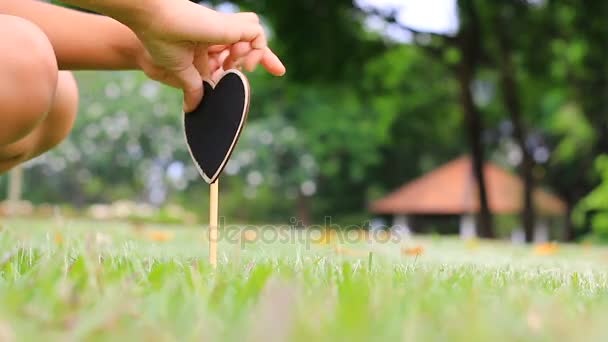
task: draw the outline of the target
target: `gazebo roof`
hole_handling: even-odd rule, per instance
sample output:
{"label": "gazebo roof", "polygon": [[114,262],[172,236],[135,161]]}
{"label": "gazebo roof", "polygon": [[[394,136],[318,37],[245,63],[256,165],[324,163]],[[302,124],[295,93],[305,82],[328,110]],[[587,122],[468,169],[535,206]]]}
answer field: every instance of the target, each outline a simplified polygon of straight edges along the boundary
{"label": "gazebo roof", "polygon": [[[461,214],[478,212],[479,208],[478,192],[472,170],[471,157],[465,156],[448,163],[402,186],[385,197],[373,202],[370,207],[371,212],[381,214]],[[523,183],[520,178],[493,163],[488,162],[484,166],[486,184],[490,211],[496,214],[509,214],[521,212],[523,199]],[[533,195],[535,206],[539,214],[547,216],[556,216],[563,215],[566,210],[565,203],[558,197],[540,189],[536,189]]]}

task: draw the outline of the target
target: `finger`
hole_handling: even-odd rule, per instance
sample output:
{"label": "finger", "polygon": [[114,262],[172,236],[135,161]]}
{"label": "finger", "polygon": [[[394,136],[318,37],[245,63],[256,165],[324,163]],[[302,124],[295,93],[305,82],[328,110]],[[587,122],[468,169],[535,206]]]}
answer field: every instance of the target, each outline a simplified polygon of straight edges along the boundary
{"label": "finger", "polygon": [[230,69],[236,65],[237,61],[248,54],[252,49],[250,42],[240,42],[233,45],[230,49],[229,55],[223,63],[224,69]]}
{"label": "finger", "polygon": [[278,76],[283,76],[286,72],[286,68],[278,57],[268,48],[266,48],[264,55],[261,60],[261,64],[267,71],[273,75]]}
{"label": "finger", "polygon": [[203,96],[202,78],[199,72],[194,65],[191,65],[183,70],[174,73],[174,77],[183,91],[184,99],[184,103],[183,108],[185,112],[190,112],[196,108],[200,102]]}
{"label": "finger", "polygon": [[224,65],[225,62],[230,55],[230,54],[229,50],[223,50],[218,56],[217,60],[220,66],[220,67]]}
{"label": "finger", "polygon": [[223,61],[221,65],[226,70],[233,68],[236,65],[237,59],[232,56],[233,55],[228,55]]}
{"label": "finger", "polygon": [[238,59],[233,61],[229,63],[225,62],[222,67],[225,70],[233,69],[237,69],[241,70],[244,64],[245,58],[240,58]]}
{"label": "finger", "polygon": [[230,55],[235,57],[235,59],[238,58],[243,57],[249,53],[253,48],[249,42],[238,42],[240,43],[233,44],[230,49]]}
{"label": "finger", "polygon": [[[210,56],[208,66],[209,74],[205,78],[210,80],[214,80],[216,74],[222,74],[224,71],[222,65],[229,53],[228,51],[224,51],[224,52]],[[219,70],[219,72],[215,72]]]}
{"label": "finger", "polygon": [[217,84],[224,73],[226,71],[222,68],[219,68],[212,74],[211,79],[212,81]]}
{"label": "finger", "polygon": [[[203,41],[215,44],[233,44],[242,41],[250,42],[254,41],[262,48],[266,43],[266,39],[264,31],[258,20],[253,20],[253,15],[240,13],[220,13],[213,11],[211,12],[215,13],[210,16],[207,12],[204,18],[192,18],[191,23],[198,23],[192,26],[193,34],[190,40],[197,41]],[[209,25],[199,25],[200,22],[205,22]]]}
{"label": "finger", "polygon": [[211,53],[218,53],[223,51],[224,50],[229,48],[229,46],[227,45],[212,45],[208,47],[208,52]]}
{"label": "finger", "polygon": [[267,45],[268,45],[266,36],[262,28],[262,32],[252,40],[251,41],[251,46],[255,49],[263,49],[267,47]]}
{"label": "finger", "polygon": [[265,50],[261,50],[257,49],[256,50],[252,50],[244,59],[242,63],[244,64],[242,64],[247,71],[252,72],[254,71],[257,66],[261,61],[265,54]]}
{"label": "finger", "polygon": [[[189,9],[183,12],[183,17],[180,18],[183,27],[183,40],[191,41],[196,43],[219,44],[233,44],[242,41],[255,42],[254,47],[263,49],[266,45],[266,37],[263,29],[259,22],[252,20],[253,15],[244,15],[240,13],[221,13],[192,2],[188,2]],[[199,23],[205,23],[203,26]]]}
{"label": "finger", "polygon": [[255,13],[251,12],[242,12],[238,13],[235,13],[234,16],[245,21],[247,21],[254,24],[259,25],[259,30],[261,27],[261,34],[256,37],[250,41],[253,47],[257,49],[264,49],[267,45],[267,41],[265,33],[262,26],[260,24],[260,20],[259,16]]}
{"label": "finger", "polygon": [[263,49],[267,46],[267,42],[266,35],[264,31],[262,26],[260,25],[260,21],[259,17],[256,13],[250,12],[244,12],[240,13],[236,13],[235,16],[243,19],[243,21],[248,21],[257,25],[261,28],[261,34],[256,37],[250,41],[253,48],[259,49]]}
{"label": "finger", "polygon": [[234,14],[235,17],[238,17],[243,19],[257,24],[261,22],[260,21],[259,17],[256,13],[252,12],[239,12]]}
{"label": "finger", "polygon": [[209,56],[206,47],[202,46],[197,47],[194,57],[193,64],[198,71],[200,75],[204,78],[210,75],[209,64]]}
{"label": "finger", "polygon": [[225,32],[229,38],[235,38],[238,34],[239,39],[233,42],[241,41],[239,42],[251,42],[253,48],[264,49],[267,45],[267,41],[265,32],[259,21],[259,17],[254,13],[236,13],[231,16],[230,20],[232,23],[231,29]]}
{"label": "finger", "polygon": [[218,60],[217,57],[212,57],[214,58],[210,58],[208,64],[209,76],[213,74],[217,69],[221,67],[221,65]]}

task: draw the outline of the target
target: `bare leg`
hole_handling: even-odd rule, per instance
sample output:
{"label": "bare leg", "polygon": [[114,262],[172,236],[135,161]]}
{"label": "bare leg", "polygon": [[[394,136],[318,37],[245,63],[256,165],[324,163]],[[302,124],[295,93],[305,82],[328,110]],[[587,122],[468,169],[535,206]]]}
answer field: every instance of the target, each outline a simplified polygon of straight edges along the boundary
{"label": "bare leg", "polygon": [[0,56],[0,106],[0,173],[5,172],[16,165],[41,154],[59,143],[69,134],[77,112],[78,96],[77,84],[70,72],[58,72],[55,56],[51,45],[42,31],[26,20],[12,16],[0,15],[0,42],[3,52]]}

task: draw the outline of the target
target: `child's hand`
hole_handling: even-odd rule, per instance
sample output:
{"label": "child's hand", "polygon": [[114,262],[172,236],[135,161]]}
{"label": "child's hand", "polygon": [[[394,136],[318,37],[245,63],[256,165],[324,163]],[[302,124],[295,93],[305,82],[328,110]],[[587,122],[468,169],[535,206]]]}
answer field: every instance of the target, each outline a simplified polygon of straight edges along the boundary
{"label": "child's hand", "polygon": [[184,93],[184,109],[189,111],[197,106],[203,96],[202,78],[209,78],[221,65],[224,69],[237,66],[242,66],[251,71],[258,64],[262,64],[271,74],[279,76],[285,74],[285,68],[276,55],[268,48],[265,34],[257,16],[252,13],[225,14],[209,9],[186,0],[62,0],[64,2],[110,16],[129,27],[127,36],[134,32],[137,37],[115,37],[116,41],[129,41],[126,54],[130,62],[136,61],[134,67],[139,67],[151,78],[182,89]]}
{"label": "child's hand", "polygon": [[160,1],[161,7],[156,10],[151,17],[128,24],[141,41],[143,47],[138,54],[138,64],[149,77],[175,87],[181,88],[184,92],[184,111],[191,111],[197,106],[203,96],[202,78],[211,78],[214,72],[221,68],[225,69],[242,66],[251,72],[259,63],[273,75],[280,76],[285,73],[285,68],[277,56],[268,48],[265,34],[257,16],[252,13],[242,13],[230,14],[220,13],[188,1]]}

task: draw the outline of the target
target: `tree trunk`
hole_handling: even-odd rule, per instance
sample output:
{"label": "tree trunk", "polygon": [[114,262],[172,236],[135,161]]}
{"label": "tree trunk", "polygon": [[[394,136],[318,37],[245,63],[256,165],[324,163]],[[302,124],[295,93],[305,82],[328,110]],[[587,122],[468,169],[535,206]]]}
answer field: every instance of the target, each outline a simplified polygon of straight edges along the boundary
{"label": "tree trunk", "polygon": [[520,167],[520,171],[524,180],[523,208],[521,213],[522,217],[522,223],[525,233],[526,242],[530,243],[533,242],[536,222],[536,215],[533,198],[534,182],[532,171],[534,166],[534,160],[528,156],[526,159],[525,155],[530,155],[524,152],[524,158]]}
{"label": "tree trunk", "polygon": [[533,200],[534,183],[533,170],[535,163],[531,154],[526,145],[526,131],[522,116],[521,104],[518,92],[517,82],[515,78],[516,71],[512,61],[511,46],[506,30],[510,27],[499,17],[496,21],[497,25],[496,30],[499,42],[500,68],[501,78],[501,86],[504,104],[509,114],[514,130],[514,137],[519,148],[522,154],[522,160],[519,170],[524,183],[523,199],[523,206],[521,214],[523,227],[525,234],[525,240],[529,243],[533,242],[536,216]]}
{"label": "tree trunk", "polygon": [[481,115],[473,100],[471,87],[480,57],[481,43],[481,35],[478,16],[473,0],[461,0],[458,2],[461,25],[458,37],[458,47],[461,53],[461,59],[457,68],[458,79],[460,88],[460,95],[471,151],[473,172],[477,185],[479,197],[478,234],[484,238],[494,238],[494,234],[491,213],[489,207],[484,171],[484,156],[481,138],[482,128]]}
{"label": "tree trunk", "polygon": [[569,242],[571,242],[575,240],[576,236],[575,227],[572,221],[571,216],[573,209],[575,205],[570,199],[566,199],[566,214],[564,218],[565,222],[564,227],[564,233],[563,240]]}
{"label": "tree trunk", "polygon": [[297,216],[299,221],[306,227],[310,225],[311,223],[310,207],[310,203],[309,198],[305,196],[300,192],[298,192],[297,203]]}
{"label": "tree trunk", "polygon": [[490,212],[488,200],[484,169],[483,167],[484,159],[483,147],[481,141],[481,118],[472,101],[472,95],[470,91],[470,84],[467,80],[466,72],[461,72],[460,78],[461,97],[467,130],[467,134],[471,150],[472,160],[472,169],[477,185],[479,200],[479,212],[477,225],[479,236],[483,238],[493,238],[494,236],[491,212]]}

